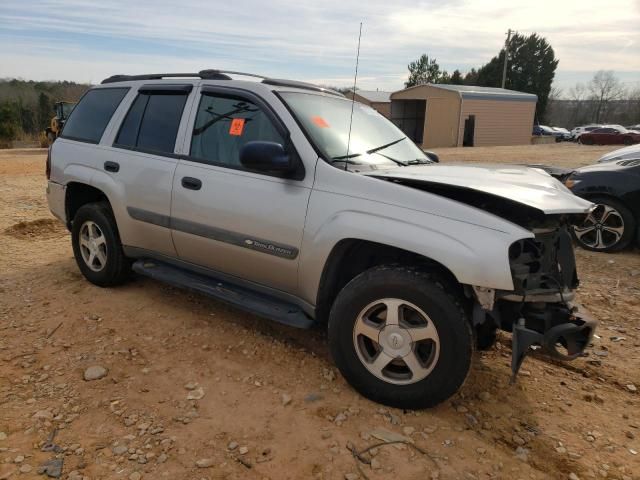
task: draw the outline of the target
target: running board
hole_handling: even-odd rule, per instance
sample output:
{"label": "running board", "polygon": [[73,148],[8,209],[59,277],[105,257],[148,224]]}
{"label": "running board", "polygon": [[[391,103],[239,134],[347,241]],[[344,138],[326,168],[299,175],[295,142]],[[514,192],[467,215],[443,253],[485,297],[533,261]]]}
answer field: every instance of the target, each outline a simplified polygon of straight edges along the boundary
{"label": "running board", "polygon": [[142,259],[134,262],[132,268],[137,273],[168,284],[177,287],[200,293],[225,302],[262,317],[290,326],[301,328],[310,328],[315,322],[310,318],[298,307],[263,294],[211,277],[199,274],[164,263],[153,260]]}

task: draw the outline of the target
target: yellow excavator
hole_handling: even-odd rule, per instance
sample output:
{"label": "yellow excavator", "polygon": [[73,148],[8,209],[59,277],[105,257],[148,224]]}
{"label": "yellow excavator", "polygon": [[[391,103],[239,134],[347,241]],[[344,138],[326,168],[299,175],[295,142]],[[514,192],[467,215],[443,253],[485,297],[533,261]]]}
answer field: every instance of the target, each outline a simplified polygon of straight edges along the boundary
{"label": "yellow excavator", "polygon": [[54,106],[55,116],[51,118],[50,125],[43,133],[43,146],[47,146],[52,144],[54,140],[58,137],[66,121],[76,104],[72,102],[66,102],[62,101],[60,102],[56,102]]}

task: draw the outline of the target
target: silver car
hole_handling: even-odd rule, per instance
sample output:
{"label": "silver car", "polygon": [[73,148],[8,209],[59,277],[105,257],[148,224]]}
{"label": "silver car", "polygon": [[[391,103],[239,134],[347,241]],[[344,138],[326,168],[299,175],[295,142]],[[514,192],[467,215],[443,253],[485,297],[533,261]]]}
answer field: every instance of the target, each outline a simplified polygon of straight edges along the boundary
{"label": "silver car", "polygon": [[614,162],[620,160],[631,160],[640,159],[640,144],[636,145],[632,145],[615,150],[604,155],[598,160],[598,163]]}
{"label": "silver car", "polygon": [[595,321],[572,302],[578,282],[569,226],[584,218],[592,204],[571,194],[563,185],[541,170],[514,166],[440,165],[430,160],[403,131],[369,107],[346,99],[340,93],[303,83],[207,69],[196,74],[160,74],[112,77],[85,93],[49,152],[47,193],[51,211],[70,229],[77,266],[89,281],[104,288],[124,282],[132,271],[217,298],[270,319],[301,328],[327,324],[332,358],[351,386],[372,400],[405,409],[433,406],[453,395],[466,379],[474,348],[491,348],[498,328],[513,333],[512,369],[515,376],[529,347],[537,345],[556,359],[571,359],[581,355],[595,330]]}

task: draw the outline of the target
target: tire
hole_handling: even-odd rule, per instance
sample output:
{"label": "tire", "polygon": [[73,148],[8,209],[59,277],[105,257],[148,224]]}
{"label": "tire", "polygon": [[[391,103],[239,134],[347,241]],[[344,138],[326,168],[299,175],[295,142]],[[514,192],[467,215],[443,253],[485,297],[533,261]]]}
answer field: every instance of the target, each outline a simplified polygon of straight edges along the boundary
{"label": "tire", "polygon": [[79,208],[72,222],[72,244],[75,260],[84,277],[92,283],[102,287],[114,286],[126,282],[131,270],[131,264],[128,258],[124,255],[115,219],[109,205],[105,202],[86,204]]}
{"label": "tire", "polygon": [[579,140],[580,143],[586,145],[592,145],[594,144],[594,140],[590,138],[582,139],[584,138],[580,137]]}
{"label": "tire", "polygon": [[593,251],[608,252],[617,252],[625,249],[633,242],[638,224],[631,211],[623,204],[614,198],[606,197],[590,197],[589,200],[597,205],[593,213],[589,215],[583,224],[573,228],[572,232],[575,240],[582,248]]}
{"label": "tire", "polygon": [[632,138],[630,137],[625,137],[623,141],[624,145],[629,146],[633,144],[634,143]]}
{"label": "tire", "polygon": [[[436,277],[420,270],[398,266],[379,266],[363,272],[348,283],[337,296],[330,313],[328,331],[330,350],[337,367],[350,385],[368,399],[396,408],[413,409],[432,407],[444,401],[457,392],[467,377],[473,353],[473,335],[466,315],[457,297],[446,291]],[[383,357],[384,352],[396,357],[376,374],[372,373],[376,361]],[[387,313],[394,305],[400,319],[397,326],[387,319]],[[413,342],[410,335],[416,336],[419,327],[423,333],[430,332],[431,339]],[[359,333],[363,328],[371,337]],[[382,323],[366,323],[373,319]],[[385,331],[387,335],[383,338],[380,334]],[[413,371],[407,367],[413,365]],[[378,338],[376,343],[372,337]]]}

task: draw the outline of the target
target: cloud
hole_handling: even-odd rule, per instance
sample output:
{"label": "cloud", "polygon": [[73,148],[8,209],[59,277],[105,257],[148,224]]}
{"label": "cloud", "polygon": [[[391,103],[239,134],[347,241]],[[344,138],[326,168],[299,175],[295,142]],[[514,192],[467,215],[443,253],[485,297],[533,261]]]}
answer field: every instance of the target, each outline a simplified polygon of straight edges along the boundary
{"label": "cloud", "polygon": [[635,0],[610,0],[605,8],[591,0],[554,0],[494,2],[470,1],[382,1],[327,0],[323,2],[235,0],[231,2],[204,2],[197,0],[104,0],[97,2],[74,0],[3,0],[0,6],[0,76],[17,76],[36,79],[66,79],[95,82],[114,73],[139,73],[154,71],[198,70],[202,68],[227,68],[338,85],[349,85],[352,81],[359,21],[364,21],[360,68],[362,88],[399,89],[406,76],[406,64],[425,52],[438,59],[444,68],[467,70],[487,62],[503,46],[505,29],[511,27],[525,33],[538,32],[549,40],[560,59],[558,78],[589,77],[598,69],[610,69],[624,73],[625,77],[640,79],[640,57],[637,52],[640,41],[640,11]]}

